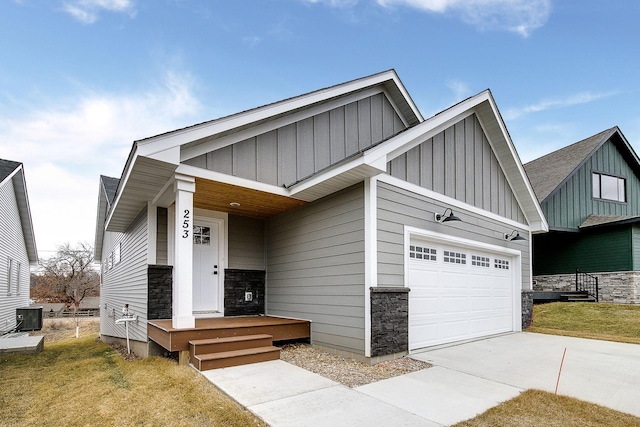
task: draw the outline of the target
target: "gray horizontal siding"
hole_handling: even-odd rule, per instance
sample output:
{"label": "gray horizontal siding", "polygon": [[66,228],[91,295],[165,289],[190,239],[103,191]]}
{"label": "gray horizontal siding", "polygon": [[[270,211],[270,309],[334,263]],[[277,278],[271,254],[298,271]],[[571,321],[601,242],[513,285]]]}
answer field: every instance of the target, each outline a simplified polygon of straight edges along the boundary
{"label": "gray horizontal siding", "polygon": [[[126,338],[124,325],[116,325],[114,320],[122,316],[121,310],[125,304],[129,304],[130,312],[138,316],[138,322],[130,322],[129,333],[131,339],[147,342],[147,297],[148,293],[147,272],[147,209],[145,208],[132,223],[125,233],[105,232],[103,248],[103,261],[117,244],[121,243],[121,262],[108,271],[103,271],[102,278],[102,284],[100,292],[101,310],[100,328],[103,335]],[[112,316],[115,309],[115,318]]]}
{"label": "gray horizontal siding", "polygon": [[[579,170],[557,189],[541,206],[551,228],[570,228],[577,229],[589,215],[618,215],[633,216],[640,215],[640,190],[640,181],[611,139],[592,155]],[[614,202],[593,198],[592,172],[608,174],[626,179],[626,187],[627,203]]]}
{"label": "gray horizontal siding", "polygon": [[229,259],[228,264],[230,269],[265,270],[265,225],[264,220],[233,215],[229,215],[228,220],[228,253]]}
{"label": "gray horizontal siding", "polygon": [[362,185],[357,185],[295,210],[271,219],[267,223],[267,295],[266,300],[267,314],[312,319],[312,342],[325,346],[364,355],[364,190]]}
{"label": "gray horizontal siding", "polygon": [[227,174],[279,186],[283,185],[288,186],[377,143],[405,129],[404,124],[385,95],[379,94],[327,111],[286,126],[247,139],[226,147],[189,160],[184,163]]}
{"label": "gray horizontal siding", "polygon": [[389,174],[395,177],[437,192],[499,215],[526,224],[525,217],[476,116],[472,115],[445,130],[389,162],[388,167]]}
{"label": "gray horizontal siding", "polygon": [[[378,286],[404,286],[404,225],[441,233],[507,248],[520,250],[522,254],[522,283],[523,289],[528,289],[530,280],[530,255],[528,242],[507,242],[504,238],[504,234],[511,232],[513,228],[495,220],[484,217],[475,213],[456,209],[455,214],[464,221],[446,224],[439,224],[434,221],[434,213],[443,212],[448,206],[434,200],[388,184],[379,182],[377,196],[378,232]],[[522,235],[528,235],[524,230],[518,229]]]}
{"label": "gray horizontal siding", "polygon": [[[16,308],[28,306],[30,289],[30,268],[25,241],[22,229],[13,181],[8,179],[0,188],[0,331],[6,330],[16,325]],[[19,281],[20,292],[16,293],[14,288],[9,288],[8,268],[9,264],[9,257],[20,264]]]}

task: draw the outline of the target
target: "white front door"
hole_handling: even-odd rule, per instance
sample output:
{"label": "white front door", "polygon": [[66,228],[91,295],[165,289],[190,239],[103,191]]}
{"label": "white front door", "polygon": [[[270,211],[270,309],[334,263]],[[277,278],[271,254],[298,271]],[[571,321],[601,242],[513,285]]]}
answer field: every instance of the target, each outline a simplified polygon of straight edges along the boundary
{"label": "white front door", "polygon": [[221,224],[214,220],[204,220],[195,218],[193,229],[193,314],[203,316],[218,314],[222,312],[222,284],[223,269],[220,263],[220,249],[219,245],[221,229]]}

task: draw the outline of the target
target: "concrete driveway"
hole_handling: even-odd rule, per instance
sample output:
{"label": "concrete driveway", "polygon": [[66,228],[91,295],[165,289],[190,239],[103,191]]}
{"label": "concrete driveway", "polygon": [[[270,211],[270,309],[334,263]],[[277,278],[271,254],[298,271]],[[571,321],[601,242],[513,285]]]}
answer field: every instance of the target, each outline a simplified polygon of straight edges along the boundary
{"label": "concrete driveway", "polygon": [[421,352],[410,356],[432,363],[435,367],[352,389],[282,361],[274,361],[202,372],[205,377],[273,426],[375,426],[379,425],[408,426],[437,426],[450,425],[471,418],[531,388],[554,392],[564,349],[566,354],[557,392],[640,416],[640,345],[635,345],[529,333],[515,333]]}
{"label": "concrete driveway", "polygon": [[[426,351],[411,356],[430,363],[439,368],[523,390],[534,388],[554,392],[565,347],[566,353],[558,385],[558,393],[605,406],[640,417],[640,345],[629,344],[529,333],[517,333]],[[358,390],[403,408],[403,399],[409,400],[422,390],[409,384],[409,375],[388,380],[389,384],[375,383],[362,387]],[[466,388],[468,384],[461,384],[460,390]],[[432,388],[431,380],[425,387]]]}

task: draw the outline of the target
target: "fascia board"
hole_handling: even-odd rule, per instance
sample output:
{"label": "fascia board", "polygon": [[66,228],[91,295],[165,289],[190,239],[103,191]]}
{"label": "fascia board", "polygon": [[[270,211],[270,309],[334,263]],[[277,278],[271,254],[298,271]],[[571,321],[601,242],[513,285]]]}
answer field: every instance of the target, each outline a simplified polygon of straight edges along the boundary
{"label": "fascia board", "polygon": [[[287,112],[292,111],[339,96],[352,92],[357,91],[392,80],[404,97],[409,96],[393,70],[367,77],[281,101],[254,109],[190,127],[138,141],[138,145],[143,146],[151,144],[155,146],[154,151],[162,151],[174,147],[178,147],[186,143],[209,137],[209,136],[270,118]],[[419,112],[410,97],[405,99],[420,118]]]}
{"label": "fascia board", "polygon": [[[490,144],[504,142],[510,154],[506,159],[502,156],[498,157],[507,179],[512,189],[518,188],[514,185],[514,181],[519,181],[526,189],[526,194],[524,200],[520,192],[514,192],[516,198],[521,206],[528,206],[533,209],[535,213],[535,217],[531,218],[527,211],[523,211],[530,224],[538,224],[539,228],[531,231],[537,231],[544,232],[548,231],[548,225],[545,217],[522,164],[499,111],[491,93],[487,89],[484,93],[493,113],[493,118],[499,127],[502,138],[489,138]],[[512,167],[516,168],[517,174],[512,173]],[[494,152],[500,152],[494,148]],[[480,117],[479,118],[482,126],[482,121]],[[510,163],[510,167],[506,164]]]}
{"label": "fascia board", "polygon": [[135,142],[127,160],[122,176],[118,185],[117,191],[107,216],[104,226],[105,230],[109,228],[109,224],[119,202],[124,188],[125,188],[130,176],[136,160],[138,155],[138,144]]}
{"label": "fascia board", "polygon": [[23,166],[21,163],[8,178],[13,180],[15,186],[15,190],[19,192],[21,197],[16,197],[22,229],[28,256],[29,262],[34,267],[38,261],[38,256],[34,230],[31,213],[31,212]]}
{"label": "fascia board", "polygon": [[282,187],[277,186],[221,173],[200,168],[184,164],[180,164],[176,170],[176,174],[182,174],[194,177],[228,184],[259,191],[287,197],[292,197],[290,191]]}

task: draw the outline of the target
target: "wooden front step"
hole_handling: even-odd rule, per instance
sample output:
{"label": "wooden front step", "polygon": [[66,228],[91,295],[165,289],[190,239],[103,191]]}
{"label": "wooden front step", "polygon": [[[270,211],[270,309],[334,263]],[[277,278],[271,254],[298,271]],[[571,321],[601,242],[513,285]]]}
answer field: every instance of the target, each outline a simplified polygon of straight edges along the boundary
{"label": "wooden front step", "polygon": [[252,348],[214,353],[195,355],[191,355],[193,366],[200,371],[228,367],[279,359],[280,357],[280,348],[272,346]]}
{"label": "wooden front step", "polygon": [[273,336],[266,334],[256,334],[258,335],[237,336],[231,337],[193,340],[189,341],[190,355],[196,355],[214,353],[226,352],[230,351],[272,346],[273,340]]}

